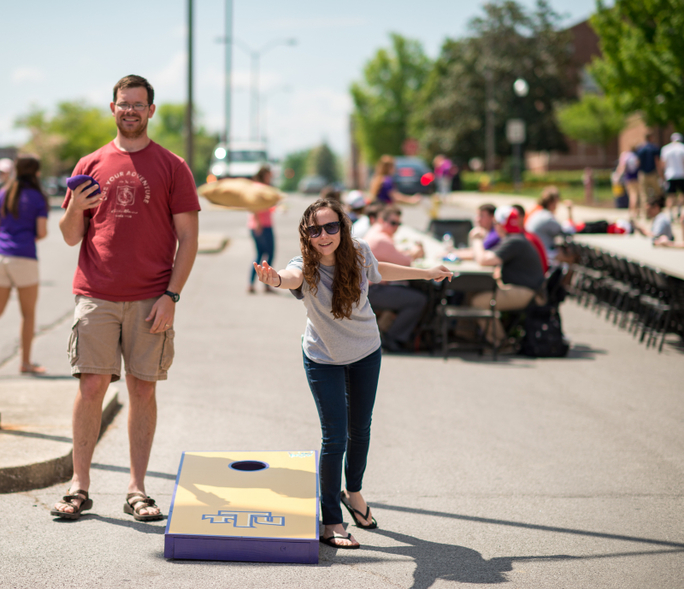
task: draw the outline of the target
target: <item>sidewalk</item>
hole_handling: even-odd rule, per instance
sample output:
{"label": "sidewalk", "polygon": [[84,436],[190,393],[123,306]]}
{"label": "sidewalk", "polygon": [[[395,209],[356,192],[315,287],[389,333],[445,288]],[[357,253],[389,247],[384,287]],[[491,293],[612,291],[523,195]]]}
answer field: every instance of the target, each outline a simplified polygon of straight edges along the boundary
{"label": "sidewalk", "polygon": [[[65,352],[72,320],[72,312],[62,313],[55,319],[58,309],[50,308],[49,325],[41,329],[34,340],[33,353],[48,370],[45,376],[20,375],[19,370],[19,358],[17,346],[3,345],[4,357],[0,357],[0,493],[11,493],[46,487],[69,480],[72,474],[72,409],[78,383],[65,369]],[[104,399],[101,434],[110,423],[121,407],[118,391],[125,390],[125,383],[119,382],[110,386]],[[219,232],[202,232],[199,238],[199,253],[204,254],[220,253],[229,243],[227,236]],[[9,321],[12,339],[18,332],[18,312],[7,308],[6,313],[17,315]],[[58,302],[63,307],[66,299]]]}

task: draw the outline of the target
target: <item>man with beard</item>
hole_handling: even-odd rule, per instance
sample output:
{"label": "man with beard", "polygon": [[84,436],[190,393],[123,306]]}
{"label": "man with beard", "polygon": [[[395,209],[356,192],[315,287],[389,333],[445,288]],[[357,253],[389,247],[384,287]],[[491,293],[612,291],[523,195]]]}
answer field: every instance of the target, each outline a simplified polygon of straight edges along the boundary
{"label": "man with beard", "polygon": [[66,211],[59,223],[64,239],[71,246],[81,243],[80,256],[73,283],[76,304],[75,319],[68,348],[72,374],[80,380],[73,411],[73,476],[67,495],[56,504],[50,514],[63,519],[76,519],[94,503],[89,497],[91,460],[101,425],[102,405],[109,383],[120,379],[122,355],[124,360],[129,401],[130,478],[124,511],[140,521],[163,519],[161,511],[145,491],[145,479],[156,423],[156,380],[165,380],[173,358],[173,320],[180,293],[191,271],[198,248],[198,196],[190,169],[182,159],[150,140],[147,133],[148,120],[155,114],[154,90],[146,79],[131,74],[121,79],[113,88],[114,101],[109,105],[118,127],[114,141],[78,161],[71,180],[82,182],[68,192],[62,206]]}

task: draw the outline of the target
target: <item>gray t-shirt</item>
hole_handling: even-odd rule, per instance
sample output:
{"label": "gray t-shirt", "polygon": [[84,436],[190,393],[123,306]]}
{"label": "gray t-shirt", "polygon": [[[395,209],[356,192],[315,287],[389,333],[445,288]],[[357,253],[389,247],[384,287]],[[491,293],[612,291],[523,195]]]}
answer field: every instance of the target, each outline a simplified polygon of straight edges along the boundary
{"label": "gray t-shirt", "polygon": [[[361,295],[358,305],[353,306],[351,318],[335,319],[331,312],[332,304],[332,288],[335,266],[319,265],[320,278],[316,297],[312,293],[305,279],[300,289],[290,291],[294,296],[304,302],[307,314],[307,324],[303,339],[303,351],[310,360],[322,364],[345,365],[362,359],[377,350],[381,343],[375,315],[368,300],[369,283],[379,283],[382,278],[378,269],[378,263],[366,241],[360,239],[355,241],[362,253],[365,261],[361,276]],[[287,268],[303,269],[303,256],[297,256],[289,262]]]}
{"label": "gray t-shirt", "polygon": [[555,237],[564,233],[562,227],[551,212],[545,209],[533,213],[525,225],[525,230],[538,236],[542,242],[546,250],[547,254],[554,252],[556,248],[555,243]]}
{"label": "gray t-shirt", "polygon": [[652,238],[655,239],[660,236],[665,235],[670,240],[674,240],[670,219],[667,211],[663,211],[654,217],[651,228]]}
{"label": "gray t-shirt", "polygon": [[526,287],[536,291],[543,285],[544,275],[539,255],[532,243],[521,233],[509,234],[492,250],[502,261],[501,277],[504,284],[511,284]]}

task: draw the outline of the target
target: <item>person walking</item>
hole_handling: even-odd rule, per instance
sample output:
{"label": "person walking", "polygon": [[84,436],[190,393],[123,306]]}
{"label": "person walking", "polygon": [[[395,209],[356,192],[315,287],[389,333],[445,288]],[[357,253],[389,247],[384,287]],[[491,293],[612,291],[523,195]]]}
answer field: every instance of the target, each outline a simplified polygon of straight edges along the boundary
{"label": "person walking", "polygon": [[[684,200],[684,136],[678,132],[671,135],[671,143],[664,146],[661,151],[661,166],[664,178],[667,183],[667,198],[671,222],[681,218],[681,211]],[[675,208],[675,204],[677,204],[677,215],[674,214]]]}
{"label": "person walking", "polygon": [[[293,295],[305,304],[308,319],[302,342],[304,367],[320,418],[322,433],[320,464],[321,511],[324,528],[320,541],[335,548],[354,549],[360,546],[350,533],[345,534],[340,501],[346,507],[358,527],[372,530],[377,524],[361,492],[370,441],[370,428],[381,363],[381,342],[376,320],[368,300],[369,283],[413,279],[437,280],[451,279],[452,273],[443,266],[426,269],[406,267],[376,261],[366,241],[352,239],[351,223],[339,202],[319,198],[305,210],[299,224],[301,255],[292,259],[284,270],[277,271],[265,262],[255,267],[260,281],[275,288],[290,289]],[[342,467],[346,451],[344,464],[346,491],[341,493]]]}
{"label": "person walking", "polygon": [[[275,242],[273,230],[272,217],[275,207],[271,207],[265,210],[251,213],[248,219],[248,229],[249,229],[256,248],[256,263],[259,264],[265,259],[269,265],[272,264],[275,250]],[[272,178],[272,172],[269,165],[263,165],[253,178],[255,182],[270,186]],[[248,293],[253,294],[256,292],[254,285],[256,274],[253,265],[250,265],[250,276],[248,288]],[[273,292],[271,288],[266,285],[265,292],[269,293]]]}
{"label": "person walking", "polygon": [[22,320],[21,327],[21,361],[20,372],[26,374],[41,374],[46,371],[43,367],[31,362],[31,348],[35,330],[35,315],[39,285],[39,276],[36,241],[47,237],[47,221],[49,205],[39,180],[40,162],[37,157],[30,155],[19,155],[16,164],[16,177],[9,181],[5,189],[0,190],[0,316],[4,311],[13,287],[17,289]]}
{"label": "person walking", "polygon": [[388,155],[383,155],[376,165],[375,172],[371,181],[369,191],[371,202],[377,201],[383,204],[393,204],[397,203],[418,204],[422,198],[418,195],[408,196],[403,194],[396,189],[394,183],[393,176],[395,169],[395,161],[393,157]]}
{"label": "person walking", "polygon": [[149,139],[146,125],[155,112],[153,88],[145,78],[131,74],[119,80],[113,90],[113,102],[109,105],[117,127],[115,140],[77,162],[73,176],[84,181],[66,194],[60,228],[67,245],[82,244],[73,284],[76,300],[75,319],[68,347],[72,375],[80,380],[73,411],[73,476],[67,493],[54,507],[50,514],[59,518],[76,519],[94,504],[89,496],[91,459],[100,430],[103,400],[110,383],[120,378],[122,354],[124,359],[129,400],[128,427],[131,467],[124,512],[141,521],[160,520],[163,515],[153,499],[145,493],[145,479],[157,418],[156,381],[166,379],[174,354],[174,316],[181,292],[190,274],[198,248],[198,220],[199,202],[192,173],[183,160]]}

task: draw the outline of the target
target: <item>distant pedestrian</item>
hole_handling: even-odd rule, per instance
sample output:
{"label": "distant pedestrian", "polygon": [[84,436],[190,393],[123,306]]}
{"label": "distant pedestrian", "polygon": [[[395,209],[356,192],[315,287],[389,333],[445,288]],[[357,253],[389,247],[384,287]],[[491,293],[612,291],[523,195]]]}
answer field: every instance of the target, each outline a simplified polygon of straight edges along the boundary
{"label": "distant pedestrian", "polygon": [[[272,264],[275,251],[275,241],[272,218],[275,207],[270,208],[250,214],[248,218],[248,227],[256,248],[256,261],[259,265],[265,259],[269,265]],[[272,172],[270,166],[264,164],[253,178],[253,181],[270,186],[272,178]],[[250,265],[250,276],[248,288],[248,293],[252,294],[256,293],[254,285],[256,274],[253,265]],[[265,284],[265,292],[269,293],[273,292],[269,286]]]}
{"label": "distant pedestrian", "polygon": [[369,191],[371,199],[371,202],[378,201],[383,204],[391,204],[400,203],[415,204],[419,203],[421,199],[419,195],[408,196],[403,194],[396,189],[394,184],[393,175],[395,171],[395,161],[393,157],[388,155],[383,155],[376,165],[375,172],[371,182]]}
{"label": "distant pedestrian", "polygon": [[434,157],[433,162],[434,175],[439,194],[443,196],[447,194],[451,191],[452,179],[454,175],[453,173],[454,163],[444,155],[440,154]]}
{"label": "distant pedestrian", "polygon": [[660,158],[661,148],[652,142],[653,137],[652,133],[647,132],[645,136],[645,142],[636,148],[636,154],[639,159],[639,164],[638,179],[640,198],[645,204],[650,196],[658,196],[662,194],[662,189],[660,181]]}
{"label": "distant pedestrian", "polygon": [[[352,239],[350,221],[337,201],[319,199],[306,209],[299,224],[301,255],[291,260],[285,269],[278,272],[265,262],[255,268],[261,281],[276,288],[290,289],[293,295],[304,302],[308,319],[302,342],[304,367],[319,414],[323,438],[320,462],[321,513],[324,528],[320,541],[335,548],[352,549],[360,546],[350,533],[345,535],[340,501],[344,504],[358,527],[369,529],[376,528],[377,524],[361,492],[370,441],[370,427],[381,363],[381,342],[376,320],[368,300],[369,285],[384,280],[431,279],[440,281],[453,275],[443,266],[427,269],[405,267],[376,261],[366,241]],[[346,492],[341,493],[343,461],[346,452],[345,465]]]}
{"label": "distant pedestrian", "polygon": [[43,367],[31,362],[31,349],[35,328],[35,315],[39,285],[39,276],[36,241],[46,237],[49,205],[39,180],[40,161],[33,155],[21,155],[17,158],[16,169],[16,177],[8,182],[5,189],[0,190],[0,315],[4,312],[12,287],[17,289],[22,320],[21,329],[21,361],[20,372],[28,374],[41,374],[46,371]]}
{"label": "distant pedestrian", "polygon": [[[681,210],[684,203],[684,151],[683,136],[679,133],[673,133],[671,136],[671,142],[663,147],[661,151],[661,163],[664,178],[667,183],[667,199],[669,207],[670,217],[672,221],[681,218]],[[675,204],[677,204],[677,215],[675,215]]]}
{"label": "distant pedestrian", "polygon": [[2,158],[0,161],[0,188],[1,188],[10,181],[14,172],[14,163],[11,159],[7,158]]}
{"label": "distant pedestrian", "polygon": [[621,179],[627,192],[629,200],[629,210],[631,218],[639,218],[641,211],[641,205],[639,191],[638,175],[640,162],[635,152],[635,148],[624,151],[620,155],[615,175]]}
{"label": "distant pedestrian", "polygon": [[155,114],[154,89],[144,77],[132,75],[122,78],[114,87],[110,108],[118,127],[115,140],[77,162],[73,177],[91,176],[66,193],[60,227],[67,245],[82,244],[73,285],[76,296],[75,319],[68,347],[72,375],[80,379],[73,412],[73,476],[67,494],[54,507],[50,514],[63,519],[76,519],[93,504],[89,497],[91,460],[100,431],[103,400],[110,383],[120,379],[123,354],[129,400],[128,432],[130,445],[131,468],[124,512],[141,521],[161,520],[163,516],[155,501],[145,493],[145,480],[157,419],[156,381],[166,379],[174,354],[174,318],[181,291],[191,271],[198,248],[198,220],[199,202],[192,173],[183,160],[150,140],[147,133],[148,120]]}

